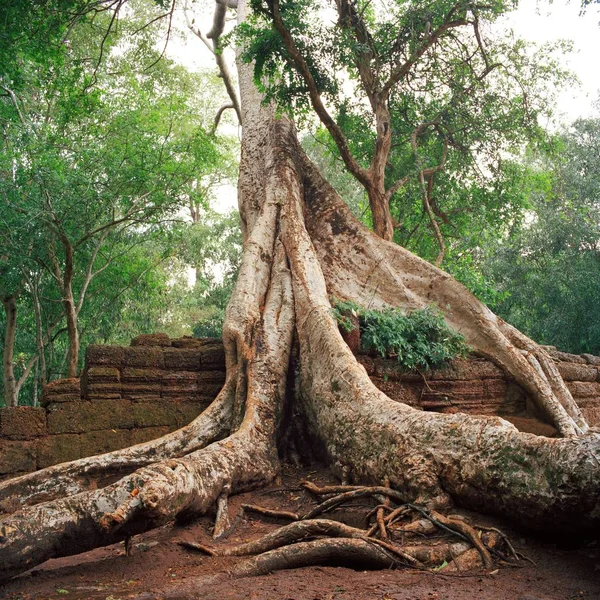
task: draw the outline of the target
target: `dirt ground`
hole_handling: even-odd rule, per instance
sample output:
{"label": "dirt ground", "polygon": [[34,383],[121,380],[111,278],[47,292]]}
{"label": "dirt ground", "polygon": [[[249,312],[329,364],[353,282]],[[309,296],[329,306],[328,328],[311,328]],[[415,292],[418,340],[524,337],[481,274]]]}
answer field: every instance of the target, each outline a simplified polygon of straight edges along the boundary
{"label": "dirt ground", "polygon": [[[225,575],[209,582],[199,594],[182,593],[181,598],[200,598],[204,600],[451,600],[587,600],[600,599],[600,541],[563,540],[559,542],[550,535],[546,540],[512,529],[504,522],[475,515],[478,522],[500,527],[509,535],[517,551],[527,555],[536,565],[521,560],[518,567],[501,566],[495,576],[478,573],[444,574],[405,569],[378,571],[367,571],[331,566],[282,571],[266,576],[234,579]],[[131,555],[125,556],[123,543],[73,557],[51,560],[11,581],[0,593],[0,597],[10,600],[126,600],[146,591],[172,589],[196,578],[207,578],[218,573],[225,574],[237,558],[213,558],[181,548],[175,541],[185,539],[213,545],[209,532],[213,520],[207,517],[185,525],[171,525],[133,538]],[[231,515],[237,514],[241,504],[246,503],[303,513],[314,505],[314,499],[298,485],[303,477],[319,484],[335,482],[325,471],[299,471],[286,466],[281,481],[265,489],[236,496],[230,500]],[[234,545],[257,538],[279,526],[276,522],[246,514],[237,518],[230,534],[216,545]],[[345,509],[344,515],[351,525],[362,526],[360,520],[365,512],[365,506]]]}

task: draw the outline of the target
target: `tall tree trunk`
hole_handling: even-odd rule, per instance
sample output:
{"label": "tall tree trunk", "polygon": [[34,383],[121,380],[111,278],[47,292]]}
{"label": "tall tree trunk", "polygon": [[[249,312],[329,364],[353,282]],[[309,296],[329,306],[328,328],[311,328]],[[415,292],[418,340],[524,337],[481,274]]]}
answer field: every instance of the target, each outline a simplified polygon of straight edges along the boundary
{"label": "tall tree trunk", "polygon": [[[243,132],[239,201],[244,237],[244,255],[228,310],[223,333],[227,372],[225,386],[211,407],[185,428],[155,442],[61,465],[0,483],[1,506],[19,505],[23,508],[0,521],[0,578],[8,578],[49,558],[112,543],[176,517],[198,515],[217,505],[217,532],[226,521],[228,495],[267,483],[278,471],[276,440],[286,400],[288,367],[294,335],[299,348],[299,417],[335,467],[355,482],[389,482],[408,500],[446,507],[451,502],[504,515],[533,527],[589,532],[600,529],[600,434],[590,431],[547,354],[533,342],[496,317],[459,283],[437,268],[363,228],[301,150],[292,123],[261,104],[249,67],[240,68]],[[374,307],[399,306],[409,310],[435,303],[452,326],[462,332],[473,347],[495,360],[528,389],[533,398],[547,413],[565,437],[554,440],[520,432],[501,418],[427,413],[390,400],[374,386],[339,334],[329,300],[329,294]],[[124,471],[129,474],[110,485],[96,490],[98,479]]]}
{"label": "tall tree trunk", "polygon": [[79,345],[78,316],[72,288],[74,273],[74,264],[73,249],[68,241],[64,242],[65,254],[65,269],[63,277],[63,303],[67,326],[68,343],[67,360],[67,377],[72,378],[77,377],[78,371]]}
{"label": "tall tree trunk", "polygon": [[18,403],[17,384],[14,373],[14,349],[17,321],[17,305],[15,296],[7,296],[1,298],[6,317],[6,326],[4,342],[3,361],[4,395],[6,406],[12,407],[16,407]]}

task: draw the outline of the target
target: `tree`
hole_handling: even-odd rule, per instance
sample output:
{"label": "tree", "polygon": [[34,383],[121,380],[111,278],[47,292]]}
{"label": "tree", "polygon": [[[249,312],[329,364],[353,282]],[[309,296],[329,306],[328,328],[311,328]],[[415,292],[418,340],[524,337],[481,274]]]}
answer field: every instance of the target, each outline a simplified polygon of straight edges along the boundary
{"label": "tree", "polygon": [[[214,136],[205,130],[192,93],[204,80],[165,60],[153,46],[159,31],[146,25],[146,5],[137,3],[137,19],[120,19],[118,32],[109,28],[114,19],[103,13],[91,20],[82,19],[69,25],[69,52],[49,68],[30,59],[20,78],[19,95],[4,85],[8,95],[1,106],[3,133],[1,190],[5,200],[0,211],[0,247],[15,263],[23,285],[33,294],[35,269],[42,268],[55,290],[50,292],[53,302],[61,302],[67,337],[66,376],[75,377],[79,369],[80,319],[92,282],[115,261],[151,236],[152,229],[167,228],[209,167],[214,167],[220,159]],[[13,362],[10,348],[16,303],[6,303],[8,319],[4,368]],[[45,353],[40,332],[35,360]],[[15,389],[5,391],[10,404],[16,403]],[[131,39],[131,33],[143,26],[143,33]],[[140,73],[136,65],[147,65]],[[207,200],[198,198],[198,207]],[[7,386],[12,379],[7,370]]]}
{"label": "tree", "polygon": [[[440,508],[452,502],[501,514],[529,526],[561,528],[565,530],[598,529],[600,510],[598,434],[590,431],[546,351],[492,313],[450,275],[363,227],[300,149],[293,123],[264,100],[256,88],[251,66],[239,65],[243,135],[239,188],[244,250],[236,284],[228,308],[223,332],[227,369],[226,383],[214,403],[190,425],[164,438],[114,453],[56,466],[0,484],[2,498],[18,497],[23,509],[2,519],[0,549],[2,576],[9,577],[50,557],[111,543],[166,521],[201,514],[217,505],[216,534],[227,525],[227,496],[272,481],[278,470],[277,439],[289,390],[293,388],[298,425],[345,481],[384,483],[392,487],[399,498]],[[552,440],[521,433],[501,418],[420,412],[388,398],[374,386],[341,337],[331,309],[330,295],[371,307],[395,306],[410,310],[436,304],[448,323],[463,334],[473,348],[497,362],[528,391],[564,437]],[[89,489],[91,481],[124,471],[130,474],[100,489]],[[244,1],[239,2],[238,17],[243,20],[248,15]],[[296,368],[289,369],[294,346]],[[457,4],[460,15],[469,8]]]}
{"label": "tree", "polygon": [[[529,163],[520,169],[515,166],[516,184],[526,190],[525,180],[536,183],[529,193],[530,207],[525,222],[511,228],[501,241],[483,248],[485,254],[481,267],[495,283],[501,294],[501,300],[496,303],[495,310],[506,319],[540,341],[574,353],[600,353],[600,325],[597,307],[600,283],[598,279],[600,227],[598,215],[600,183],[600,121],[596,119],[577,120],[568,130],[556,138],[552,146],[530,158]],[[519,281],[518,286],[511,285],[511,281]]]}

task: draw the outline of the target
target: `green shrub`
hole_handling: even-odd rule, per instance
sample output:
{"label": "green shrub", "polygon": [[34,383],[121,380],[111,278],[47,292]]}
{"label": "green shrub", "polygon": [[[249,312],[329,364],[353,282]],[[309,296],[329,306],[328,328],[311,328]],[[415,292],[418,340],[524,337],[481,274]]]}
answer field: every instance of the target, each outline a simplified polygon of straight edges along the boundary
{"label": "green shrub", "polygon": [[193,336],[196,338],[222,338],[222,332],[225,315],[225,311],[218,309],[209,316],[200,320],[200,321],[193,326]]}
{"label": "green shrub", "polygon": [[361,335],[361,347],[367,351],[375,351],[384,357],[395,357],[401,365],[407,369],[428,369],[441,366],[449,360],[466,355],[469,350],[463,336],[450,329],[443,317],[435,308],[426,308],[405,314],[396,308],[380,310],[368,310],[350,302],[334,302],[334,314],[341,328],[350,332],[355,326],[351,317],[358,318]]}

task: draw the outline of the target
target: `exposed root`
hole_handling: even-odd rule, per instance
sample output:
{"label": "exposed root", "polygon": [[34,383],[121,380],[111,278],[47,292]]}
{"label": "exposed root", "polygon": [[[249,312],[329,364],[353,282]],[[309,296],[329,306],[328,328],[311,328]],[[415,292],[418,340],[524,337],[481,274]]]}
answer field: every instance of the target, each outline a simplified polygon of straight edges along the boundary
{"label": "exposed root", "polygon": [[[275,570],[311,564],[329,564],[330,560],[347,561],[347,566],[352,566],[355,554],[349,548],[359,548],[362,557],[388,567],[401,565],[419,569],[431,568],[435,569],[444,564],[451,570],[463,571],[483,567],[488,573],[495,567],[489,551],[505,561],[505,557],[496,547],[508,538],[490,527],[483,535],[458,517],[448,517],[412,504],[404,504],[398,507],[378,505],[368,513],[377,516],[375,525],[368,530],[359,529],[334,520],[309,518],[316,510],[309,511],[302,519],[292,513],[284,513],[298,518],[295,522],[281,527],[257,540],[233,547],[219,549],[188,541],[179,542],[182,546],[213,556],[233,556],[256,555],[253,559],[235,567],[233,573],[246,576],[266,573]],[[322,512],[363,497],[394,496],[393,491],[385,487],[363,487],[331,496],[317,507]],[[447,537],[426,539],[415,545],[413,537],[430,535],[441,529],[443,533],[462,538],[459,542],[448,541]],[[340,538],[368,543],[384,552],[388,558],[381,563],[382,552],[374,554],[363,545],[347,545],[338,543]],[[387,529],[392,523],[415,512],[426,517],[414,520],[399,528]],[[332,490],[339,491],[339,487],[318,488],[312,484],[311,490],[321,498]],[[252,506],[253,512],[268,517],[283,513]],[[370,537],[375,531],[379,531],[381,539]],[[317,543],[308,543],[313,538],[319,538]],[[510,553],[515,556],[513,546],[509,545]],[[473,558],[471,548],[478,558]],[[398,544],[398,533],[402,537]]]}
{"label": "exposed root", "polygon": [[[100,487],[98,483],[111,478],[125,476],[139,468],[167,459],[179,458],[203,448],[214,441],[224,437],[229,431],[233,396],[230,383],[226,383],[222,391],[212,404],[190,424],[161,438],[116,451],[53,466],[15,478],[0,482],[0,512],[14,512],[7,507],[21,508],[70,496]],[[17,502],[10,501],[16,498]]]}
{"label": "exposed root", "polygon": [[216,501],[217,509],[213,534],[213,539],[219,539],[225,536],[225,534],[231,529],[231,523],[229,518],[228,503],[228,498],[231,491],[231,485],[226,483]]}
{"label": "exposed root", "polygon": [[331,564],[347,566],[354,565],[363,568],[392,568],[401,562],[393,555],[374,543],[360,539],[340,538],[342,539],[323,539],[307,542],[302,542],[267,552],[243,562],[236,566],[231,572],[234,576],[253,576],[264,575],[278,570],[318,565]]}
{"label": "exposed root", "polygon": [[254,505],[242,504],[241,508],[246,512],[252,512],[269,518],[296,521],[302,518],[297,514],[292,512],[286,511],[269,509]]}

